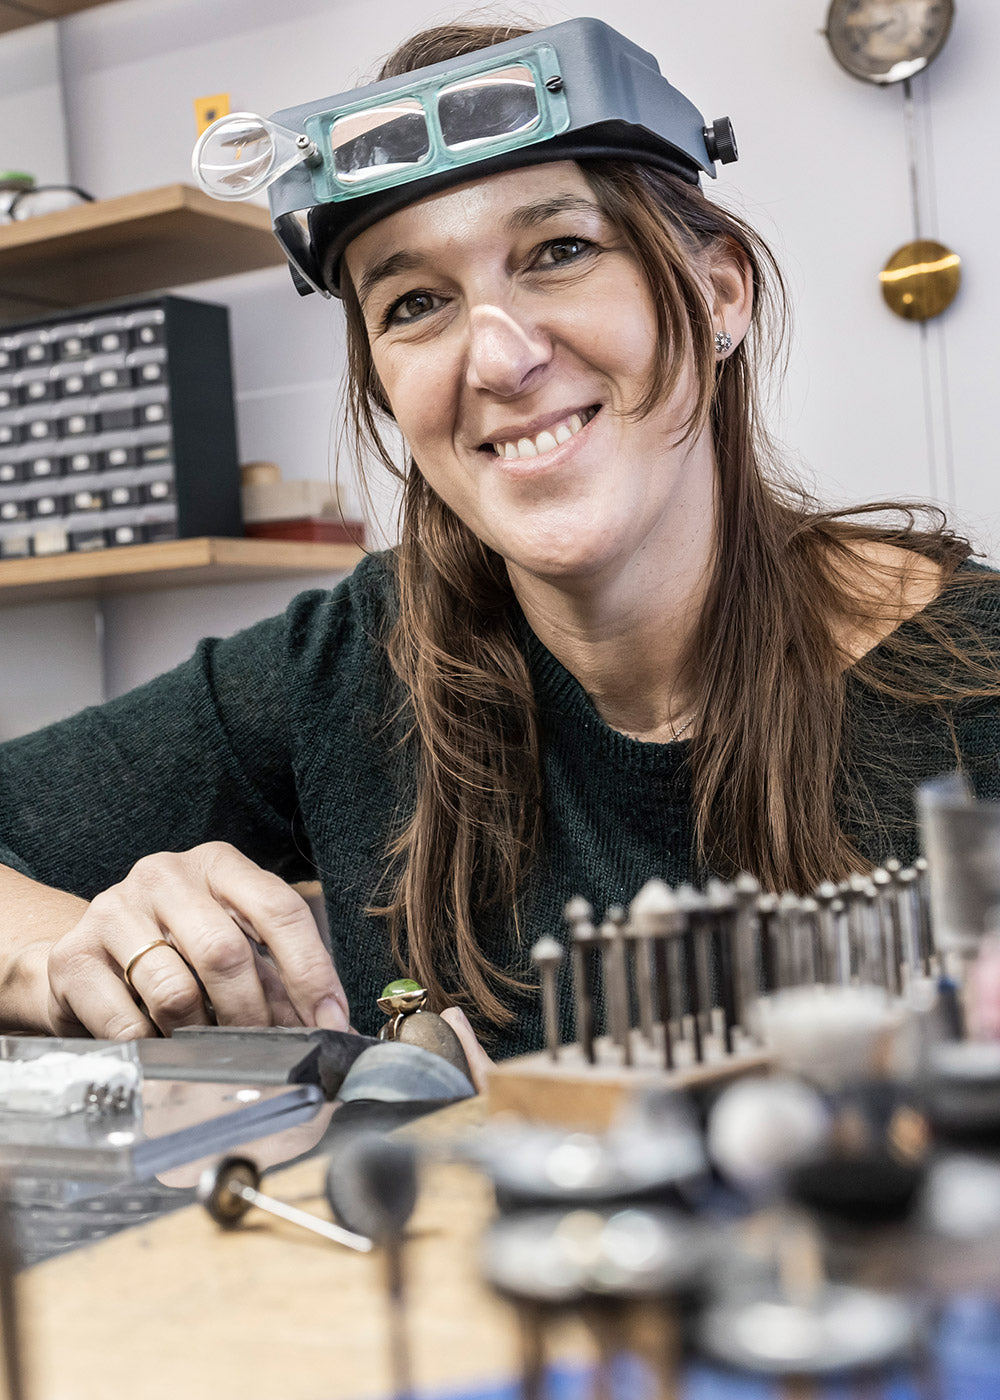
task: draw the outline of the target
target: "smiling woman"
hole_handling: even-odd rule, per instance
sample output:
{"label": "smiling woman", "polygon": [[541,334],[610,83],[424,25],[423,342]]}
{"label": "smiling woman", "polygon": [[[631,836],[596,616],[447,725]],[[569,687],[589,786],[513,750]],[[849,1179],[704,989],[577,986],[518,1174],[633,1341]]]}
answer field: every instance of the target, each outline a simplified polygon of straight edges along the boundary
{"label": "smiling woman", "polygon": [[[704,196],[700,180],[737,154],[727,119],[708,124],[640,49],[598,21],[576,20],[540,32],[462,25],[429,30],[400,47],[368,87],[261,119],[240,113],[208,129],[195,152],[199,179],[224,199],[265,187],[298,290],[342,296],[347,316],[350,424],[361,456],[373,451],[403,482],[400,545],[363,563],[339,589],[302,595],[285,614],[225,640],[206,640],[193,660],[131,695],[0,749],[0,1015],[8,1025],[129,1036],[206,1021],[378,1027],[377,990],[403,969],[437,1004],[463,1004],[507,1053],[539,1044],[538,1008],[525,991],[528,941],[559,930],[566,899],[581,893],[598,909],[627,902],[652,873],[674,884],[749,870],[768,889],[800,890],[915,851],[915,784],[958,763],[981,794],[1000,799],[1000,593],[941,518],[886,503],[830,513],[789,480],[764,428],[756,381],[779,368],[784,310],[781,278],[767,249],[745,223]],[[333,943],[332,962],[306,907],[278,877],[321,877]],[[397,464],[380,433],[392,421],[407,451]]]}
{"label": "smiling woman", "polygon": [[[401,613],[388,643],[392,665],[410,697],[422,775],[413,816],[394,845],[404,871],[384,914],[430,968],[457,956],[464,985],[497,1021],[506,1016],[480,952],[483,898],[512,909],[544,850],[552,860],[553,795],[567,778],[554,770],[551,720],[540,687],[535,642],[589,697],[598,724],[650,747],[643,753],[618,746],[614,765],[635,806],[595,784],[583,800],[593,843],[620,868],[593,902],[630,896],[635,818],[659,823],[646,866],[675,880],[749,869],[770,888],[804,889],[915,848],[912,789],[923,773],[880,764],[850,743],[860,695],[911,706],[919,728],[959,695],[996,697],[1000,690],[992,616],[982,637],[962,594],[993,589],[993,576],[957,568],[971,548],[932,519],[919,530],[912,510],[885,502],[842,514],[825,511],[787,478],[763,426],[755,374],[780,362],[784,309],[782,279],[767,248],[744,222],[705,199],[697,183],[639,159],[634,163],[587,158],[496,173],[411,203],[364,230],[348,246],[338,275],[348,317],[351,405],[360,456],[370,447],[398,474],[379,432],[379,415],[394,419],[410,450],[397,569]],[[381,69],[382,80],[510,41],[524,31],[446,25],[403,44]],[[683,737],[691,816],[631,785],[637,759],[650,777],[665,744]],[[926,773],[964,761],[958,737],[925,749]],[[977,773],[981,790],[1000,793],[994,758]],[[957,648],[965,664],[955,672],[941,659]],[[325,216],[318,210],[312,225],[322,248]],[[663,753],[663,783],[677,762]]]}

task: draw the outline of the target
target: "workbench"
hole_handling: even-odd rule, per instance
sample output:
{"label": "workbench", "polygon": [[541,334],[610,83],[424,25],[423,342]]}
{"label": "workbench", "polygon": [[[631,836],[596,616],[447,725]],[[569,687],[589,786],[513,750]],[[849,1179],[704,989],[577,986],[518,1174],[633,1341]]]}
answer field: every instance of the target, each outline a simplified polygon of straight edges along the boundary
{"label": "workbench", "polygon": [[[200,1205],[194,1204],[28,1269],[20,1276],[32,1400],[108,1400],[111,1395],[130,1394],[145,1400],[372,1400],[392,1394],[386,1359],[386,1313],[380,1256],[354,1254],[256,1211],[234,1232],[219,1230]],[[518,1368],[517,1339],[510,1312],[479,1282],[476,1244],[492,1212],[491,1186],[467,1166],[434,1162],[425,1167],[407,1255],[414,1375],[420,1392],[456,1393],[509,1381]],[[329,1218],[323,1191],[324,1158],[321,1154],[267,1174],[262,1187],[267,1193]],[[441,1111],[403,1130],[426,1142],[441,1141],[482,1121],[481,1100],[472,1100]],[[589,1357],[583,1333],[566,1326],[556,1348],[563,1356]],[[172,1173],[174,1185],[183,1184],[183,1174]]]}

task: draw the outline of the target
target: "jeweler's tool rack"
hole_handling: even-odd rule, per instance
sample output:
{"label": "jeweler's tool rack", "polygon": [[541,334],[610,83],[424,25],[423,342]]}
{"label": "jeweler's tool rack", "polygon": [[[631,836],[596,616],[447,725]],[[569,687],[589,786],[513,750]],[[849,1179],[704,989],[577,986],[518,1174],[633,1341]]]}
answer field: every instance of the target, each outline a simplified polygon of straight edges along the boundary
{"label": "jeweler's tool rack", "polygon": [[[696,891],[651,880],[625,910],[611,910],[599,925],[584,899],[569,901],[565,941],[548,936],[535,945],[547,1049],[495,1067],[490,1086],[492,1117],[478,1156],[495,1183],[499,1216],[485,1239],[486,1279],[515,1309],[523,1341],[522,1394],[542,1398],[555,1323],[570,1314],[585,1322],[598,1355],[593,1396],[609,1395],[624,1362],[642,1362],[652,1389],[634,1372],[622,1381],[630,1393],[676,1398],[692,1379],[688,1367],[714,1367],[708,1390],[737,1400],[741,1382],[756,1376],[779,1400],[830,1400],[836,1396],[994,1399],[1000,1360],[1000,802],[977,802],[961,780],[948,778],[922,788],[918,801],[927,859],[906,867],[897,862],[801,896],[764,892],[746,875]],[[577,1037],[564,1044],[559,1028],[560,990]]]}
{"label": "jeweler's tool rack", "polygon": [[[546,1050],[502,1062],[490,1073],[490,1111],[514,1111],[530,1119],[594,1127],[607,1126],[624,1096],[641,1083],[656,1083],[681,1089],[706,1086],[769,1067],[772,1057],[769,1000],[791,988],[864,986],[881,989],[888,1000],[899,999],[941,971],[932,931],[926,860],[921,858],[908,867],[893,859],[868,874],[820,884],[811,895],[765,893],[751,876],[741,875],[731,882],[710,879],[703,891],[650,879],[626,910],[612,906],[599,923],[585,898],[571,898],[564,911],[568,938],[542,937],[530,953],[539,976]],[[576,1039],[565,1043],[559,1019],[568,977]]]}

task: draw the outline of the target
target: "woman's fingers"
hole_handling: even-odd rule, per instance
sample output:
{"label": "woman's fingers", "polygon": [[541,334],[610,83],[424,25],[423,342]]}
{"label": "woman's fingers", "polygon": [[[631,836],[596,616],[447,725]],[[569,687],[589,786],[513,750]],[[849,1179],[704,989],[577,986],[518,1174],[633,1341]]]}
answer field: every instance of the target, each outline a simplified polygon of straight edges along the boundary
{"label": "woman's fingers", "polygon": [[[210,843],[184,853],[163,853],[141,859],[122,882],[94,898],[77,925],[55,944],[48,958],[54,1025],[76,1022],[102,1038],[132,1038],[153,1033],[154,1026],[168,1035],[179,1026],[210,1022],[249,1026],[316,1025],[345,1030],[350,1025],[345,994],[308,906],[290,887],[225,843]],[[133,995],[123,979],[127,967]]]}
{"label": "woman's fingers", "polygon": [[[203,1008],[206,998],[219,1024],[267,1025],[271,1023],[266,997],[257,975],[252,947],[227,908],[220,904],[201,865],[211,865],[217,857],[214,848],[199,848],[189,853],[152,855],[136,863],[126,880],[95,900],[90,909],[105,901],[111,904],[109,946],[123,968],[130,953],[122,940],[136,937],[130,916],[133,907],[146,908],[155,924],[187,966],[186,973],[176,960],[159,956],[160,948],[147,953],[136,968],[132,979],[155,1021],[168,1033],[177,1025],[198,1024],[196,1002]],[[239,855],[239,862],[257,872],[256,865]]]}
{"label": "woman's fingers", "polygon": [[206,866],[207,883],[217,901],[231,909],[245,931],[268,950],[294,1011],[303,1024],[344,1031],[350,1026],[346,994],[306,901],[294,890],[277,877],[255,865],[233,847],[222,845],[199,848],[210,853]]}
{"label": "woman's fingers", "polygon": [[48,968],[50,994],[49,1021],[54,1035],[80,1035],[81,1029],[100,1039],[132,1040],[155,1034],[155,1028],[126,987],[117,968],[101,949],[96,951],[86,935],[76,938],[79,924],[54,945],[49,955]]}
{"label": "woman's fingers", "polygon": [[299,1029],[304,1024],[292,1005],[282,982],[273,964],[254,947],[255,966],[267,999],[272,1025]]}
{"label": "woman's fingers", "polygon": [[478,1040],[466,1014],[459,1007],[450,1007],[441,1012],[442,1017],[454,1030],[460,1041],[473,1076],[474,1086],[479,1094],[486,1090],[488,1073],[493,1063]]}
{"label": "woman's fingers", "polygon": [[207,1024],[211,1018],[198,982],[189,967],[162,934],[158,925],[127,910],[116,889],[97,896],[78,924],[53,947],[49,957],[49,984],[66,1018],[72,1017],[97,1038],[131,1039],[154,1034],[157,1029],[167,1035],[182,1024]]}
{"label": "woman's fingers", "polygon": [[[126,984],[162,1034],[169,1037],[178,1027],[212,1024],[214,1013],[203,992],[203,988],[189,966],[167,940],[159,939],[153,944],[144,944],[137,950],[142,955],[136,962],[135,953],[123,964],[123,977]],[[124,973],[132,965],[127,978]]]}

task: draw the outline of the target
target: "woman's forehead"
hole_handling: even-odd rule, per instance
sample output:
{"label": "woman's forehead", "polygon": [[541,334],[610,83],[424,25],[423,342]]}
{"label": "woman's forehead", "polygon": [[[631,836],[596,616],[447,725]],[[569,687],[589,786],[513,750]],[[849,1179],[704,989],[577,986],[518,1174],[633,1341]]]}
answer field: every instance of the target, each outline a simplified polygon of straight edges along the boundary
{"label": "woman's forehead", "polygon": [[506,171],[470,181],[414,202],[366,229],[346,247],[345,262],[356,287],[367,265],[392,253],[396,249],[419,247],[423,241],[436,241],[452,232],[458,237],[464,229],[481,224],[491,226],[501,219],[511,219],[520,208],[551,205],[575,199],[596,206],[593,193],[579,165],[574,161],[560,161]]}

